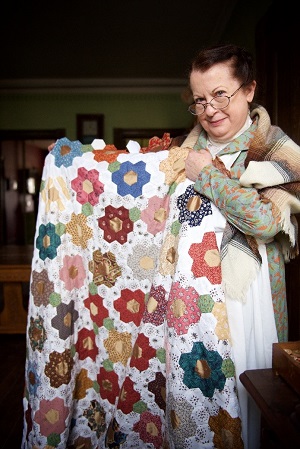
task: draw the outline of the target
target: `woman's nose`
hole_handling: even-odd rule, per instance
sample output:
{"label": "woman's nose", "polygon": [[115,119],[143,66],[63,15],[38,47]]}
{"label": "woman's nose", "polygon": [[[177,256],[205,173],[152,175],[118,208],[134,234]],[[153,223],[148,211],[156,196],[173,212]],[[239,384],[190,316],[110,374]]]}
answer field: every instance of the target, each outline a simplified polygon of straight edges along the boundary
{"label": "woman's nose", "polygon": [[207,103],[206,106],[205,110],[206,114],[211,115],[213,115],[216,111],[216,109],[209,103]]}

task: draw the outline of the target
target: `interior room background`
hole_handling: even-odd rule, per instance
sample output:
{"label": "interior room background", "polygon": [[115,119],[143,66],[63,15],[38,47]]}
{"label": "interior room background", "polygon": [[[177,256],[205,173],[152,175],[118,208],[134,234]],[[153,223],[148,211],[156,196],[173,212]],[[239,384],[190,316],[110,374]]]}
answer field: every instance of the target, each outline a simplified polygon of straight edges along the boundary
{"label": "interior room background", "polygon": [[[297,15],[291,1],[280,2],[275,0],[209,0],[168,1],[164,0],[147,2],[134,0],[109,2],[100,0],[38,2],[17,0],[8,4],[2,15],[0,34],[2,63],[0,69],[0,211],[0,245],[33,243],[39,183],[48,144],[61,137],[86,139],[96,134],[108,144],[116,144],[118,148],[125,146],[129,138],[143,142],[155,132],[161,138],[163,132],[186,132],[193,126],[193,117],[186,111],[190,100],[187,89],[187,69],[190,61],[201,47],[219,42],[233,42],[246,47],[255,55],[259,75],[258,100],[269,111],[273,123],[277,124],[300,145],[299,66],[299,44]],[[287,269],[288,294],[292,300],[292,338],[300,338],[299,261],[294,261]]]}
{"label": "interior room background", "polygon": [[123,149],[129,140],[138,140],[143,146],[151,136],[162,137],[164,131],[175,134],[187,132],[194,124],[194,118],[186,110],[191,101],[187,87],[187,71],[189,63],[200,47],[223,40],[231,40],[248,47],[255,54],[255,37],[256,25],[272,6],[272,0],[253,1],[250,8],[248,2],[235,0],[190,1],[184,2],[180,0],[143,2],[135,0],[106,2],[99,0],[53,2],[17,1],[7,6],[0,31],[2,62],[0,72],[0,93],[1,193],[0,244],[27,244],[33,241],[39,182],[48,145],[61,136],[89,144],[92,136],[104,139],[107,144],[115,144],[118,149]]}

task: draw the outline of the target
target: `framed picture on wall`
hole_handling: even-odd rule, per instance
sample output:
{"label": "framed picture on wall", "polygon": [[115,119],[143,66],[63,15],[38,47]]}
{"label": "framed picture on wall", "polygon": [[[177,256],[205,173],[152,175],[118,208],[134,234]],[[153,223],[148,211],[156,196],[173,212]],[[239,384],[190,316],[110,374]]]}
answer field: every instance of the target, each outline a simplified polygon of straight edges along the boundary
{"label": "framed picture on wall", "polygon": [[83,144],[91,144],[93,140],[97,138],[100,139],[104,139],[104,114],[77,114],[76,118],[77,122],[77,139]]}

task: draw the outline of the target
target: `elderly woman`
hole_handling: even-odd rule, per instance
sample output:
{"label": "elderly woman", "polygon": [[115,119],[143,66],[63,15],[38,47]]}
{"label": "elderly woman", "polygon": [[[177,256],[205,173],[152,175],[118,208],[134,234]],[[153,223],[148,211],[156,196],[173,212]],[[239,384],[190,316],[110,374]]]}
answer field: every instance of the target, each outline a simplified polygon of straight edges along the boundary
{"label": "elderly woman", "polygon": [[297,255],[297,223],[293,214],[300,212],[299,192],[300,148],[277,127],[273,126],[265,109],[252,103],[256,88],[251,57],[247,51],[234,45],[220,45],[201,51],[193,61],[190,72],[190,86],[194,101],[189,110],[199,121],[180,146],[142,149],[140,153],[132,154],[107,148],[99,150],[65,138],[58,141],[46,158],[40,197],[28,311],[27,354],[25,376],[23,449],[45,448],[70,449],[200,449],[257,449],[259,445],[259,414],[239,380],[243,370],[272,367],[272,343],[287,340],[287,313],[284,272],[284,263]]}
{"label": "elderly woman", "polygon": [[[299,148],[278,127],[272,126],[266,110],[261,106],[252,104],[256,88],[251,55],[243,49],[233,45],[219,45],[201,51],[193,61],[190,73],[190,86],[194,101],[189,110],[200,121],[183,145],[194,148],[188,154],[185,167],[187,177],[194,182],[194,189],[210,201],[213,206],[213,221],[212,230],[215,234],[221,254],[222,278],[234,357],[239,399],[243,424],[244,447],[258,448],[259,444],[253,426],[247,429],[247,396],[237,377],[246,369],[271,367],[272,342],[287,340],[287,312],[285,286],[284,263],[297,254],[297,221],[290,215],[299,212]],[[248,438],[253,440],[248,446]]]}

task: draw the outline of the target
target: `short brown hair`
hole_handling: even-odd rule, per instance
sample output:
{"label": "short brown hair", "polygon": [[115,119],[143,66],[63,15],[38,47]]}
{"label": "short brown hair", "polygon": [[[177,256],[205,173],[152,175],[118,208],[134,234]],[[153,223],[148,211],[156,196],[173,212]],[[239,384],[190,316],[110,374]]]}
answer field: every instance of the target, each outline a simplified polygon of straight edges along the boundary
{"label": "short brown hair", "polygon": [[204,72],[209,69],[215,64],[230,61],[231,67],[233,71],[233,76],[246,86],[254,80],[254,64],[252,55],[245,49],[236,45],[230,44],[221,44],[208,47],[200,51],[191,62],[189,73],[189,78],[192,71],[199,71]]}

